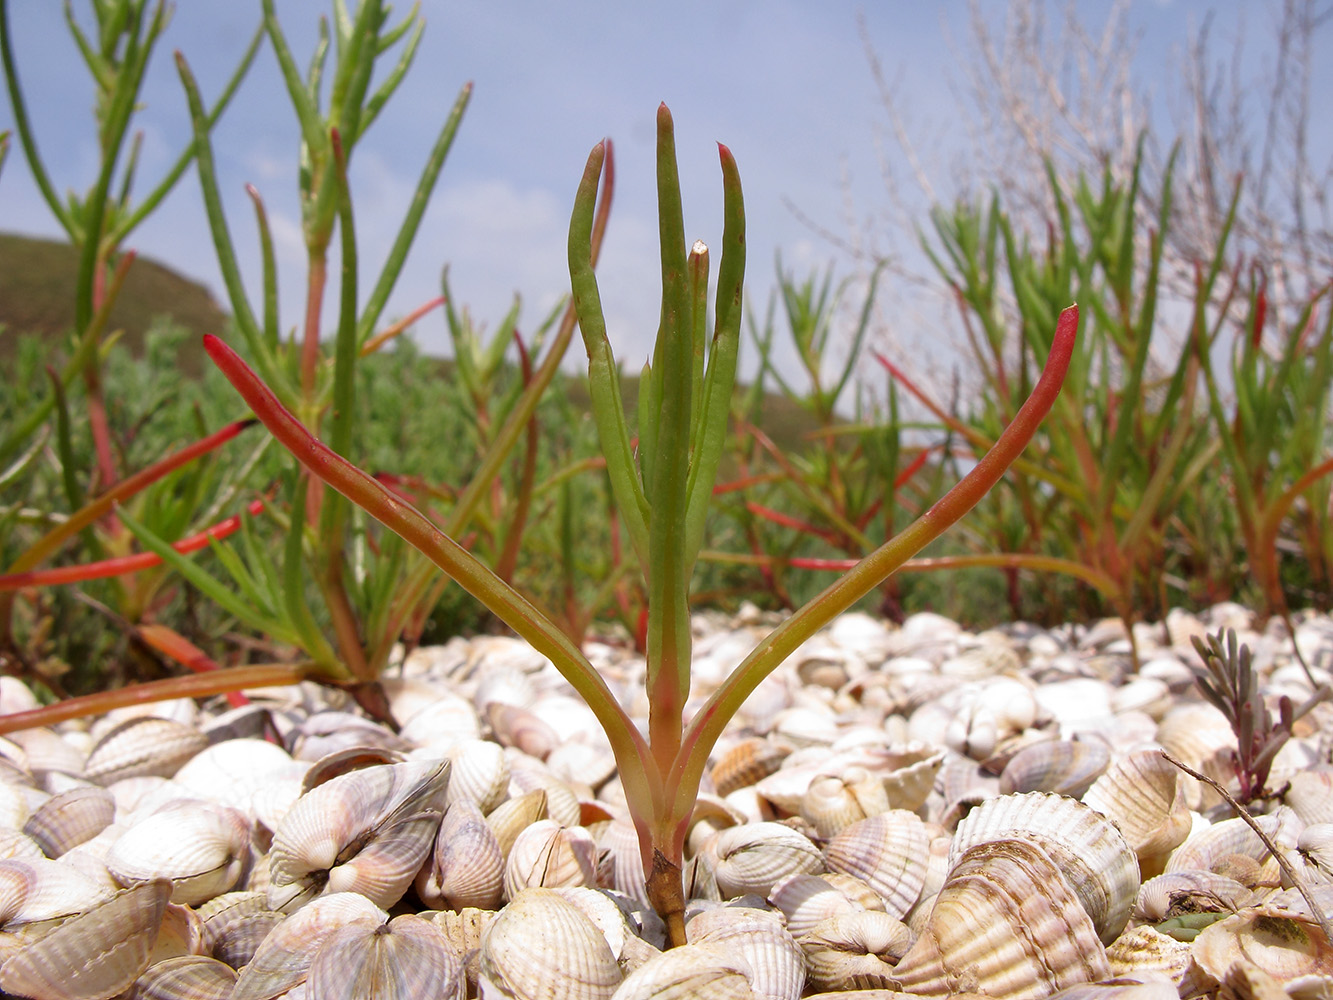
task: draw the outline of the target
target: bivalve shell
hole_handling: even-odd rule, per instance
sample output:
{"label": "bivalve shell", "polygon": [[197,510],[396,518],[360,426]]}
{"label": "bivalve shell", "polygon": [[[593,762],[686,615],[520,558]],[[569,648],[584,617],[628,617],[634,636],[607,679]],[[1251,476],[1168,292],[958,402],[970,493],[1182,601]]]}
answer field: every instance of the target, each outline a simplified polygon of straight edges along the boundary
{"label": "bivalve shell", "polygon": [[687,944],[662,953],[650,960],[628,975],[614,994],[613,1000],[752,1000],[755,995],[749,984],[749,969],[745,960],[733,951],[705,944]]}
{"label": "bivalve shell", "polygon": [[1333,976],[1333,944],[1328,941],[1317,923],[1307,916],[1272,907],[1257,907],[1247,909],[1207,927],[1199,935],[1192,947],[1192,956],[1197,965],[1218,983],[1224,982],[1228,974],[1237,964],[1254,967],[1283,983],[1305,976]]}
{"label": "bivalve shell", "polygon": [[1156,750],[1140,750],[1117,759],[1083,796],[1084,803],[1112,819],[1123,833],[1138,857],[1142,873],[1146,876],[1160,874],[1170,852],[1184,842],[1190,831],[1192,822],[1187,800],[1183,774]]}
{"label": "bivalve shell", "polygon": [[688,943],[712,945],[738,955],[750,966],[750,987],[758,1000],[797,1000],[805,983],[806,971],[804,953],[783,924],[779,914],[750,907],[733,905],[719,907],[699,913],[685,924]]}
{"label": "bivalve shell", "polygon": [[887,989],[893,986],[892,971],[911,946],[915,938],[906,925],[884,913],[863,910],[830,917],[818,924],[799,941],[806,954],[810,984],[820,990],[850,990]]}
{"label": "bivalve shell", "polygon": [[122,834],[112,846],[107,856],[107,868],[121,885],[127,885],[158,878],[168,879],[172,886],[172,902],[195,905],[234,888],[250,868],[250,822],[236,810],[207,803],[186,801],[178,803],[146,818]]}
{"label": "bivalve shell", "polygon": [[479,981],[482,995],[517,1000],[600,1000],[611,997],[623,977],[607,941],[583,912],[550,889],[530,888],[519,892],[488,925],[479,948]]}
{"label": "bivalve shell", "polygon": [[830,869],[862,880],[884,899],[886,912],[897,919],[903,919],[917,901],[927,876],[930,839],[926,826],[915,814],[902,810],[893,810],[863,820],[846,828],[829,842],[824,851],[824,856]]}
{"label": "bivalve shell", "polygon": [[153,964],[136,980],[125,1000],[229,1000],[237,977],[233,968],[216,959],[200,955],[189,955],[169,959]]}
{"label": "bivalve shell", "polygon": [[501,899],[505,862],[495,834],[476,805],[470,800],[464,799],[453,803],[447,809],[436,837],[434,849],[427,864],[422,867],[415,880],[417,891],[423,903],[435,909],[459,909],[470,906],[485,909],[497,908]]}
{"label": "bivalve shell", "polygon": [[31,815],[23,827],[23,832],[33,838],[48,858],[57,858],[73,848],[90,840],[111,824],[115,815],[114,797],[106,789],[96,786],[84,786],[70,789],[50,798]]}
{"label": "bivalve shell", "polygon": [[1095,741],[1049,740],[1024,747],[1008,761],[1000,775],[999,789],[1001,794],[1041,791],[1077,797],[1081,797],[1106,769],[1110,761],[1110,753],[1105,744]]}
{"label": "bivalve shell", "polygon": [[0,968],[0,989],[18,996],[40,998],[84,998],[94,1000],[111,997],[127,989],[147,967],[171,890],[169,883],[158,880],[125,890],[111,899],[73,917],[8,958]]}
{"label": "bivalve shell", "polygon": [[338,776],[305,794],[287,812],[276,831],[269,857],[270,882],[268,888],[270,908],[289,912],[317,895],[356,890],[380,906],[391,906],[405,893],[430,850],[441,816],[449,772],[448,761],[411,761],[400,764],[375,766]]}
{"label": "bivalve shell", "polygon": [[960,822],[949,851],[951,868],[974,845],[994,840],[1021,838],[1035,841],[1058,867],[1083,904],[1104,944],[1113,941],[1126,926],[1140,883],[1137,858],[1115,825],[1090,807],[1068,797],[1038,792],[995,797],[981,804]]}
{"label": "bivalve shell", "polygon": [[574,886],[587,886],[595,884],[597,868],[597,846],[588,831],[581,827],[563,827],[552,820],[540,820],[522,831],[515,840],[505,864],[503,879],[504,895],[511,900],[523,889],[531,887],[552,888]]}
{"label": "bivalve shell", "polygon": [[172,719],[145,716],[125,721],[103,735],[92,748],[85,763],[84,778],[104,786],[126,778],[151,776],[171,778],[183,764],[208,746],[208,739],[195,727]]}
{"label": "bivalve shell", "polygon": [[898,964],[893,977],[898,987],[922,996],[940,996],[966,989],[1016,1000],[1039,999],[1067,986],[1109,978],[1110,971],[1104,948],[1084,908],[1065,881],[1058,867],[1033,841],[1000,840],[974,845],[959,859],[943,888],[924,932]]}
{"label": "bivalve shell", "polygon": [[724,899],[751,893],[767,896],[777,881],[790,874],[818,874],[824,870],[824,862],[818,849],[811,840],[797,831],[778,823],[765,822],[729,828],[719,832],[710,842],[705,852],[713,858],[713,874]]}
{"label": "bivalve shell", "polygon": [[461,961],[444,936],[431,922],[415,915],[404,914],[381,926],[351,925],[336,930],[325,940],[311,963],[307,979],[307,995],[313,1000],[359,1000],[370,997],[380,1000],[461,999],[463,995],[463,970]]}

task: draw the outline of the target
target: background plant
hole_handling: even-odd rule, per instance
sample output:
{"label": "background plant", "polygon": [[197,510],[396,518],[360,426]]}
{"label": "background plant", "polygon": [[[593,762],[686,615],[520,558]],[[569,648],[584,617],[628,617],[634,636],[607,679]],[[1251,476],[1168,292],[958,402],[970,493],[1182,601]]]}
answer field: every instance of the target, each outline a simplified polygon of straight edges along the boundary
{"label": "background plant", "polygon": [[594,415],[614,497],[648,590],[647,683],[650,711],[646,738],[625,713],[600,675],[556,624],[424,516],[314,438],[226,345],[210,337],[207,349],[270,431],[309,468],[416,547],[551,660],[589,705],[610,739],[640,841],[648,898],[667,922],[673,944],[684,943],[682,860],[684,835],[709,753],[726,724],[754,687],[814,632],[871,590],[907,558],[957,520],[992,487],[1028,440],[1060,390],[1079,320],[1074,307],[1062,314],[1048,367],[1010,427],[971,473],[923,516],[857,565],[768,636],[718,688],[687,726],[683,717],[690,667],[689,586],[726,432],[739,340],[743,278],[744,212],[737,169],[728,150],[720,145],[726,220],[712,335],[703,322],[708,285],[707,249],[699,242],[686,254],[671,116],[664,105],[658,111],[658,192],[663,295],[662,322],[652,362],[641,387],[637,450],[633,450],[593,270],[594,217],[607,148],[600,143],[589,157],[570,224],[570,280],[586,348]]}
{"label": "background plant", "polygon": [[[96,495],[106,496],[150,460],[133,461],[126,439],[115,435],[104,389],[104,361],[117,336],[106,323],[134,257],[123,244],[177,184],[194,157],[192,141],[142,200],[132,200],[143,132],[130,134],[147,66],[171,16],[166,4],[138,0],[100,0],[91,5],[91,29],[85,28],[67,5],[66,20],[95,88],[97,176],[90,190],[61,198],[40,154],[19,79],[7,3],[0,3],[0,57],[19,144],[43,199],[79,254],[78,274],[70,294],[74,304],[74,329],[62,364],[49,355],[33,384],[47,387],[7,413],[6,428],[0,435],[0,464],[14,463],[5,477],[10,515],[0,520],[0,550],[11,573],[31,569],[37,558],[32,534],[22,528],[24,510],[42,509],[48,523],[62,507],[74,518]],[[69,666],[61,655],[49,656],[48,637],[75,632],[70,601],[24,608],[23,621],[15,621],[13,592],[0,593],[0,662],[15,672],[50,683]],[[203,527],[203,509],[216,498],[217,477],[210,468],[177,471],[139,497],[123,494],[159,532],[173,538]],[[102,602],[86,597],[117,621],[132,625],[161,606],[163,577],[152,575],[106,584]],[[131,550],[131,538],[114,514],[106,511],[72,540],[83,560],[122,556]],[[222,114],[253,59],[261,37],[257,33],[201,127],[207,132]],[[90,449],[77,447],[78,429],[72,422],[70,396],[79,388]],[[59,484],[59,495],[36,484],[49,468]],[[98,659],[110,648],[105,641],[95,641],[87,652]],[[203,437],[206,427],[196,423],[187,436]]]}

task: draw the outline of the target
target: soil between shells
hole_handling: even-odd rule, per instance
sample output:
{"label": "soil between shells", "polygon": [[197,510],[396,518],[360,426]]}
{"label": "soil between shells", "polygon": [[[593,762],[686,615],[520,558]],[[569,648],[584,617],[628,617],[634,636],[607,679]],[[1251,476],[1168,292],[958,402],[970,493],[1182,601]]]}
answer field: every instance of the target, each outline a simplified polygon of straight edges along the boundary
{"label": "soil between shells", "polygon": [[[375,725],[336,693],[311,685],[251,692],[251,707],[171,702],[0,739],[0,990],[29,997],[349,998],[354,997],[796,997],[817,995],[1046,997],[1333,996],[1333,947],[1258,837],[1204,786],[1164,763],[1160,748],[1226,783],[1234,734],[1192,688],[1190,637],[1230,625],[1252,647],[1265,698],[1304,701],[1311,688],[1280,622],[1258,631],[1245,608],[1222,604],[1198,615],[1175,611],[1162,624],[1138,626],[1139,670],[1119,622],[1044,630],[1020,623],[973,635],[941,616],[918,614],[898,628],[856,613],[838,618],[757,689],[714,752],[688,844],[689,947],[661,953],[663,928],[643,901],[639,858],[606,743],[589,711],[541,656],[516,639],[485,637],[412,652],[384,681],[401,733]],[[1322,704],[1303,720],[1275,763],[1259,823],[1329,912],[1333,904],[1333,705]],[[735,617],[697,614],[691,711],[776,621],[746,608]],[[613,643],[592,642],[586,651],[634,717],[646,717],[641,660]],[[1298,614],[1295,639],[1322,684],[1333,669],[1333,618]],[[26,689],[0,678],[0,712],[31,707]]]}

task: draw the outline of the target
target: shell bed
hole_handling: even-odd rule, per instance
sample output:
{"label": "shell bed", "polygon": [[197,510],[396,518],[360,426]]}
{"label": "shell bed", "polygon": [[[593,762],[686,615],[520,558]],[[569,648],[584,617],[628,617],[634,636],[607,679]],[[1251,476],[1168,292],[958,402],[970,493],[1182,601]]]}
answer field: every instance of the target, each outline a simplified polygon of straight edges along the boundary
{"label": "shell bed", "polygon": [[[591,713],[542,656],[512,637],[462,638],[400,658],[384,680],[400,733],[367,719],[338,692],[312,685],[249,691],[250,705],[232,710],[221,700],[150,705],[0,739],[0,986],[14,997],[227,1000],[492,997],[549,1000],[950,996],[1156,1000],[1200,996],[1263,1000],[1333,997],[1333,948],[1319,921],[1333,914],[1333,704],[1323,702],[1298,721],[1252,811],[1284,865],[1212,789],[1168,764],[1160,750],[1233,788],[1235,733],[1194,688],[1192,637],[1232,626],[1252,649],[1265,700],[1305,702],[1313,688],[1280,621],[1259,631],[1245,608],[1222,605],[1137,628],[1138,668],[1120,622],[1045,630],[1020,623],[975,634],[940,616],[919,613],[899,627],[856,613],[840,616],[755,691],[714,752],[687,842],[687,946],[664,950],[664,927],[643,900],[641,863],[608,746]],[[696,614],[691,712],[778,620],[746,607],[736,615]],[[646,718],[642,658],[609,639],[585,649],[634,718]],[[1299,613],[1294,638],[1321,685],[1333,670],[1333,618]],[[26,687],[1,678],[0,713],[33,707]]]}

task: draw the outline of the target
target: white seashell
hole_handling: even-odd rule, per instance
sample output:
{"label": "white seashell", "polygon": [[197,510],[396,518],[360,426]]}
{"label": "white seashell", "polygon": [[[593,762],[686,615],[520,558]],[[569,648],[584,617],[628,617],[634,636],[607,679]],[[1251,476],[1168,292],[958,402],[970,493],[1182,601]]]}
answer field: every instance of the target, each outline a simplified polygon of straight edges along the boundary
{"label": "white seashell", "polygon": [[34,811],[23,826],[23,832],[32,838],[49,858],[57,858],[73,848],[91,839],[112,823],[115,812],[114,798],[107,790],[96,786],[82,786],[54,795]]}
{"label": "white seashell", "polygon": [[726,898],[752,893],[766,896],[779,879],[792,874],[816,874],[824,871],[824,862],[817,847],[805,836],[783,824],[765,822],[730,828],[719,832],[711,841],[706,852],[713,860],[712,869],[719,891]]}
{"label": "white seashell", "polygon": [[251,806],[254,793],[274,775],[304,775],[309,763],[295,762],[287,752],[275,744],[259,739],[234,739],[217,743],[199,753],[179,769],[173,779],[190,797],[205,799],[245,811],[254,817]]}
{"label": "white seashell", "polygon": [[479,983],[482,996],[523,1000],[600,1000],[611,997],[622,980],[621,972],[608,943],[584,913],[550,889],[529,888],[519,892],[489,924],[481,940],[479,959]]}
{"label": "white seashell", "polygon": [[1191,972],[1197,968],[1192,961],[1190,944],[1163,933],[1148,924],[1124,932],[1106,951],[1112,974],[1118,977],[1163,977],[1185,996],[1196,996],[1196,990],[1185,987],[1187,982],[1192,983],[1197,973]]}
{"label": "white seashell", "polygon": [[912,946],[914,936],[904,924],[882,912],[863,910],[829,917],[817,925],[799,941],[806,954],[811,986],[821,990],[858,990],[887,989],[893,987],[892,970]]}
{"label": "white seashell", "polygon": [[1094,741],[1047,740],[1027,746],[1011,757],[1000,775],[999,794],[1039,791],[1081,797],[1110,764],[1110,751],[1104,744]]}
{"label": "white seashell", "polygon": [[738,1000],[751,1000],[755,995],[749,984],[750,969],[744,959],[734,951],[703,944],[687,944],[661,953],[628,975],[613,996],[614,1000]]}
{"label": "white seashell", "polygon": [[[1215,824],[1192,835],[1170,855],[1164,870],[1169,873],[1191,870],[1216,871],[1235,856],[1251,859],[1258,863],[1255,878],[1271,883],[1277,880],[1279,868],[1261,839],[1240,817]],[[1255,817],[1255,822],[1274,843],[1294,849],[1301,823],[1290,809],[1279,807],[1274,813]]]}
{"label": "white seashell", "polygon": [[451,804],[446,811],[435,840],[434,848],[415,880],[418,895],[427,906],[436,909],[473,907],[496,909],[500,903],[505,862],[494,832],[474,803],[465,799]]}
{"label": "white seashell", "polygon": [[1307,916],[1272,907],[1256,907],[1247,909],[1206,927],[1194,941],[1191,951],[1194,962],[1218,984],[1225,982],[1229,973],[1238,963],[1255,968],[1283,984],[1304,976],[1333,976],[1333,944],[1326,939],[1317,922]]}
{"label": "white seashell", "polygon": [[503,881],[505,897],[512,899],[523,889],[533,887],[552,888],[570,886],[586,886],[595,884],[597,867],[597,847],[591,835],[582,827],[563,827],[552,820],[539,820],[522,831],[515,840],[505,863]]}
{"label": "white seashell", "polygon": [[455,694],[441,690],[437,692],[433,703],[415,712],[411,718],[405,722],[400,732],[402,739],[408,743],[423,747],[429,747],[436,757],[444,755],[453,746],[462,741],[479,739],[481,732],[481,725],[476,711],[467,700]]}
{"label": "white seashell", "polygon": [[848,768],[840,776],[824,775],[814,778],[801,800],[801,815],[814,826],[819,836],[827,838],[835,835],[847,826],[873,815],[890,810],[890,803],[883,782],[863,767]]}
{"label": "white seashell", "polygon": [[794,937],[799,938],[811,931],[818,923],[834,916],[863,911],[865,906],[834,885],[827,876],[792,874],[775,883],[768,897],[769,902],[784,914],[788,930]]}
{"label": "white seashell", "polygon": [[1072,798],[1037,792],[994,797],[981,804],[959,823],[950,850],[951,869],[972,846],[995,840],[1021,838],[1035,841],[1057,866],[1082,903],[1104,944],[1112,942],[1127,923],[1140,883],[1137,858],[1118,829],[1101,814]]}
{"label": "white seashell", "polygon": [[351,891],[361,892],[378,905],[389,906],[401,898],[429,853],[441,816],[450,763],[411,761],[399,764],[377,766],[341,775],[309,791],[289,810],[276,831],[269,859],[270,881],[268,889],[270,908],[288,911],[319,895]]}
{"label": "white seashell", "polygon": [[1156,876],[1144,882],[1139,891],[1133,912],[1133,920],[1144,923],[1155,924],[1184,913],[1230,913],[1246,903],[1252,894],[1251,890],[1233,879],[1212,872],[1200,870],[1189,870]]}
{"label": "white seashell", "polygon": [[150,776],[170,778],[185,762],[208,746],[208,739],[191,723],[152,716],[143,716],[124,721],[101,736],[91,749],[84,767],[84,777],[103,786],[125,778]]}
{"label": "white seashell", "polygon": [[325,939],[311,963],[306,982],[308,996],[320,1000],[358,1000],[373,996],[379,1000],[417,1000],[424,997],[461,999],[463,995],[463,969],[461,961],[444,935],[434,924],[415,915],[399,915],[384,925],[353,924],[337,929]]}
{"label": "white seashell", "polygon": [[228,1000],[234,987],[237,975],[233,968],[216,959],[201,955],[188,955],[155,962],[137,979],[127,996],[128,1000]]}
{"label": "white seashell", "polygon": [[897,919],[903,919],[917,901],[927,876],[930,839],[926,825],[914,814],[899,809],[865,819],[846,828],[829,842],[823,853],[830,870],[854,876],[867,884],[884,900],[886,912]]}
{"label": "white seashell", "polygon": [[725,796],[740,788],[752,785],[778,770],[784,760],[791,751],[790,747],[763,737],[750,737],[737,742],[717,756],[710,772],[711,779],[718,796]]}
{"label": "white seashell", "polygon": [[1143,750],[1129,754],[1115,761],[1083,796],[1083,802],[1112,819],[1125,835],[1139,859],[1142,872],[1146,877],[1160,873],[1170,852],[1184,841],[1191,829],[1191,819],[1186,799],[1185,776],[1156,750]]}
{"label": "white seashell", "polygon": [[0,862],[0,913],[4,913],[6,928],[12,930],[14,926],[62,919],[83,912],[115,896],[116,888],[108,879],[99,879],[65,862],[42,859],[11,859]]}
{"label": "white seashell", "polygon": [[371,929],[387,923],[388,915],[360,893],[340,892],[315,899],[274,927],[256,951],[252,960],[240,972],[230,1000],[271,1000],[305,983],[312,963],[326,940],[339,929],[353,925]]}
{"label": "white seashell", "polygon": [[118,838],[107,855],[107,867],[119,883],[126,886],[152,879],[167,879],[172,885],[171,901],[193,906],[236,887],[249,868],[251,858],[249,820],[235,810],[200,802],[179,802],[137,823]]}
{"label": "white seashell", "polygon": [[1299,772],[1289,777],[1289,787],[1283,797],[1284,803],[1291,808],[1306,825],[1328,823],[1333,822],[1333,770],[1308,770]]}
{"label": "white seashell", "polygon": [[696,914],[686,925],[687,941],[692,944],[711,945],[739,955],[750,968],[749,983],[755,997],[761,1000],[797,1000],[806,981],[805,954],[784,926],[780,914],[744,906],[723,906]]}
{"label": "white seashell", "polygon": [[10,994],[29,997],[110,997],[124,991],[147,967],[171,889],[166,881],[153,881],[127,890],[75,916],[7,958],[0,968],[0,988]]}
{"label": "white seashell", "polygon": [[475,803],[483,814],[488,814],[507,797],[510,772],[507,758],[502,747],[495,743],[478,739],[462,739],[453,744],[445,755],[451,761],[451,772],[446,802],[450,804],[461,799],[467,799]]}
{"label": "white seashell", "polygon": [[1058,867],[1034,842],[1019,840],[980,843],[963,854],[943,888],[924,932],[895,968],[894,979],[897,987],[916,994],[933,995],[969,990],[997,997],[1042,997],[1067,986],[1110,978],[1106,953],[1081,903],[1065,883]]}

